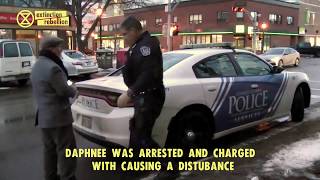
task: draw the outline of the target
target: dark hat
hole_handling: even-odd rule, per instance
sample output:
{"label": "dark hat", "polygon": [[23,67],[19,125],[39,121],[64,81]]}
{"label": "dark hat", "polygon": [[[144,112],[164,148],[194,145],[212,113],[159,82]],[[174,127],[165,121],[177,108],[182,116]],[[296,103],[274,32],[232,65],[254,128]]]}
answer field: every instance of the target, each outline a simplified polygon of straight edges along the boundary
{"label": "dark hat", "polygon": [[41,49],[45,49],[58,47],[63,45],[64,41],[63,39],[56,37],[47,37],[42,40],[40,45]]}

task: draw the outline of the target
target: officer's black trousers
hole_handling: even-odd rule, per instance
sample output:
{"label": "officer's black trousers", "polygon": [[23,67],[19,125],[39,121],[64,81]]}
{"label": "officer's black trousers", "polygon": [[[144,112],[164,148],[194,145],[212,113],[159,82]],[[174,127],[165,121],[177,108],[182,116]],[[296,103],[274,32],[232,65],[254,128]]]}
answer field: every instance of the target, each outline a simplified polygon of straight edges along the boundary
{"label": "officer's black trousers", "polygon": [[[72,125],[68,125],[63,127],[53,128],[42,128],[42,138],[44,145],[44,162],[45,180],[58,180],[56,179],[65,180],[75,180],[76,160],[75,158],[65,158],[65,149],[67,148],[72,149],[76,148],[76,144],[74,135]],[[59,165],[60,179],[57,173],[57,167],[58,163]]]}
{"label": "officer's black trousers", "polygon": [[157,119],[161,112],[165,99],[165,88],[160,88],[158,89],[143,95],[136,96],[134,99],[134,117],[130,121],[130,141],[129,146],[136,149],[145,148],[158,148],[159,146],[151,137],[152,130],[156,119]]}

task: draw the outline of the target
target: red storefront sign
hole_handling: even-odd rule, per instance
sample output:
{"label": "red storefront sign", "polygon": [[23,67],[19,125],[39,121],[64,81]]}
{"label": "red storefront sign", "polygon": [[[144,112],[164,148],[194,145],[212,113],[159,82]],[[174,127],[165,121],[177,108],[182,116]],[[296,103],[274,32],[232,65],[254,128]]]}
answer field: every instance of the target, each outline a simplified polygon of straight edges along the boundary
{"label": "red storefront sign", "polygon": [[[15,13],[0,13],[0,24],[17,24],[17,14]],[[28,19],[31,23],[32,19],[32,16],[30,16],[29,15]],[[20,22],[24,19],[20,16],[19,19]],[[35,22],[34,24],[36,24]]]}
{"label": "red storefront sign", "polygon": [[15,13],[0,13],[0,23],[3,24],[17,24],[17,22],[16,18],[17,14]]}

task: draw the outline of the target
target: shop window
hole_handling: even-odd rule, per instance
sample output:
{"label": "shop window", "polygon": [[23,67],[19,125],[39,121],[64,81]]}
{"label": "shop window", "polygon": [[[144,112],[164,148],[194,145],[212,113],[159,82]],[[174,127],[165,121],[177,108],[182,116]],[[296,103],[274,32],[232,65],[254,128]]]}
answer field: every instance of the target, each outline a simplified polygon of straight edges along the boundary
{"label": "shop window", "polygon": [[212,43],[222,43],[222,35],[212,35]]}
{"label": "shop window", "polygon": [[11,39],[12,37],[12,30],[2,29],[0,29],[0,39]]}

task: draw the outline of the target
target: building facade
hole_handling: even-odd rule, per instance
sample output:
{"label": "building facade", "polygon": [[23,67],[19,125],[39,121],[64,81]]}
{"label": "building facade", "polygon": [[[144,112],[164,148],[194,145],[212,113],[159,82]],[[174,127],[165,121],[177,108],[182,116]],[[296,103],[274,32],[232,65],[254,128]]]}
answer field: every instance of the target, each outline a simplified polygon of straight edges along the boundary
{"label": "building facade", "polygon": [[[315,45],[320,44],[320,40],[317,40],[317,33],[319,20],[317,21],[319,14],[313,12],[320,12],[317,6],[301,1],[287,1],[271,0],[267,1],[261,0],[198,0],[196,1],[189,1],[181,2],[175,10],[173,14],[173,23],[179,27],[180,35],[172,37],[172,45],[173,49],[179,49],[181,45],[194,44],[201,44],[225,42],[232,42],[238,48],[244,48],[251,49],[253,44],[252,40],[253,22],[250,17],[253,11],[260,15],[257,19],[259,26],[263,23],[268,24],[266,29],[257,28],[256,46],[258,50],[267,49],[271,47],[282,46],[293,46],[302,41],[311,41]],[[164,50],[168,49],[167,48],[166,36],[164,34],[163,28],[167,21],[167,13],[165,13],[165,5],[154,6],[129,10],[125,10],[123,16],[105,18],[103,21],[104,30],[103,35],[103,39],[111,42],[122,41],[117,27],[126,16],[134,16],[138,18],[146,30],[147,30],[153,35],[158,37]],[[241,7],[246,10],[243,12],[233,12],[231,7]],[[117,45],[121,48],[125,47],[124,42]],[[116,28],[110,26],[115,25]],[[106,47],[107,44],[102,44]]]}
{"label": "building facade", "polygon": [[299,33],[300,41],[304,41],[309,42],[313,45],[320,46],[320,1],[316,0],[303,0],[299,1],[300,6],[299,13]]}
{"label": "building facade", "polygon": [[[70,49],[76,49],[75,36],[75,23],[71,13],[64,10],[43,8],[39,7],[36,8],[20,7],[24,5],[18,1],[8,1],[2,0],[0,3],[0,20],[0,39],[13,39],[29,41],[34,49],[34,53],[37,55],[39,51],[40,40],[48,36],[57,36],[62,38],[66,40],[65,48]],[[52,12],[63,11],[66,16],[68,20],[68,24],[64,25],[56,25],[52,24],[44,25],[40,25],[36,19],[35,21],[35,12],[37,11]],[[27,20],[34,23],[30,27],[22,27],[18,24],[17,17],[22,10],[26,10],[32,13],[34,17],[28,16]],[[23,22],[23,17],[20,16],[20,21]]]}

